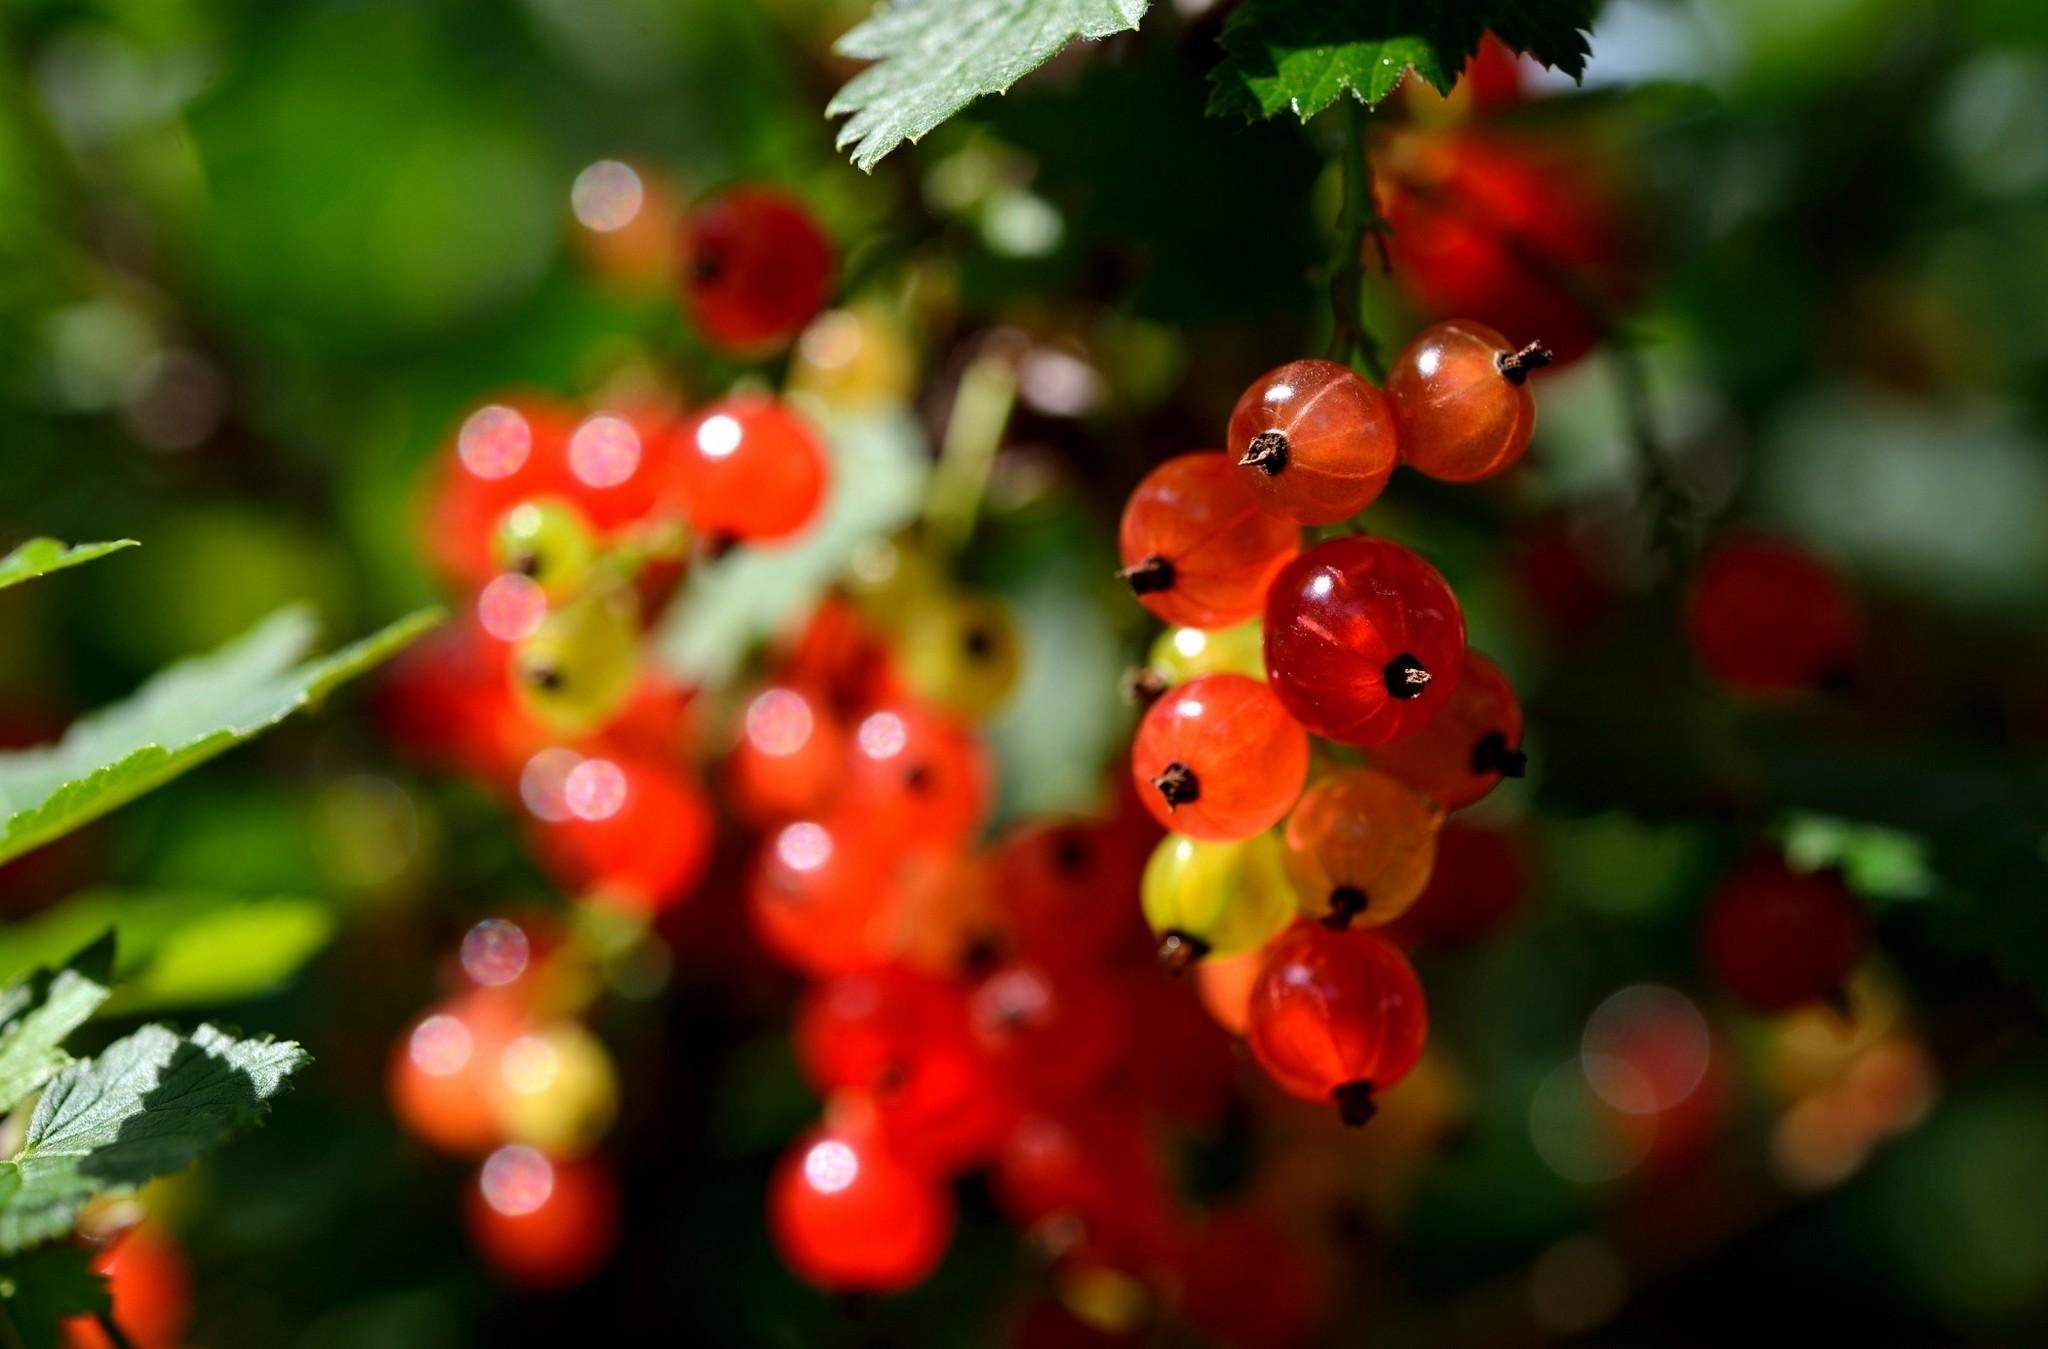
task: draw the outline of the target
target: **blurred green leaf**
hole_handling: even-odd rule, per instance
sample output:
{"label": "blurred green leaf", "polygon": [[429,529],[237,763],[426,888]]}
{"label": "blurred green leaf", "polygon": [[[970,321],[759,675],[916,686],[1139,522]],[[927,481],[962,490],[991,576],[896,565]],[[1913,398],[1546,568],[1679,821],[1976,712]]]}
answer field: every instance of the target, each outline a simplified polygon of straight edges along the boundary
{"label": "blurred green leaf", "polygon": [[153,1024],[112,1044],[98,1058],[67,1067],[46,1088],[31,1118],[23,1148],[10,1164],[19,1169],[21,1187],[0,1212],[0,1250],[10,1252],[69,1233],[84,1204],[97,1193],[130,1191],[152,1178],[181,1170],[201,1154],[256,1121],[308,1056],[297,1043],[255,1039],[240,1040],[207,1024],[188,1037]]}
{"label": "blurred green leaf", "polygon": [[1219,40],[1227,55],[1212,73],[1210,112],[1217,115],[1240,114],[1251,120],[1291,111],[1305,122],[1347,91],[1372,106],[1391,94],[1409,70],[1446,94],[1490,27],[1506,45],[1577,78],[1590,52],[1587,35],[1597,0],[1489,0],[1451,5],[1435,0],[1246,0],[1231,11]]}
{"label": "blurred green leaf", "polygon": [[18,978],[18,968],[9,972],[11,981],[0,993],[0,1111],[10,1110],[71,1062],[61,1043],[109,997],[114,949],[113,935],[107,934],[77,953],[61,968],[39,970]]}
{"label": "blurred green leaf", "polygon": [[114,975],[119,985],[105,1009],[113,1014],[250,997],[274,990],[331,939],[337,920],[321,901],[298,897],[247,898],[209,893],[93,893],[76,897],[27,920],[0,929],[0,979],[60,959],[92,934],[111,929],[116,937]]}
{"label": "blurred green leaf", "polygon": [[68,546],[55,539],[45,537],[28,540],[0,559],[0,589],[93,560],[139,544],[136,540],[128,539]]}
{"label": "blurred green leaf", "polygon": [[871,17],[845,34],[835,46],[840,55],[875,62],[840,89],[827,108],[827,116],[852,115],[838,134],[839,147],[848,147],[855,166],[867,171],[905,140],[914,142],[980,95],[1005,92],[1014,82],[1055,55],[1074,38],[1100,38],[1137,28],[1150,0],[884,0]]}
{"label": "blurred green leaf", "polygon": [[83,719],[54,745],[0,755],[0,862],[70,831],[310,706],[339,684],[388,658],[441,619],[438,610],[421,610],[327,657],[301,663],[314,638],[314,622],[304,609],[282,610],[227,647],[163,670],[131,698]]}
{"label": "blurred green leaf", "polygon": [[63,1337],[63,1322],[71,1318],[111,1312],[111,1304],[106,1277],[92,1268],[92,1252],[82,1245],[51,1245],[0,1261],[0,1297],[24,1349],[53,1349],[70,1342]]}

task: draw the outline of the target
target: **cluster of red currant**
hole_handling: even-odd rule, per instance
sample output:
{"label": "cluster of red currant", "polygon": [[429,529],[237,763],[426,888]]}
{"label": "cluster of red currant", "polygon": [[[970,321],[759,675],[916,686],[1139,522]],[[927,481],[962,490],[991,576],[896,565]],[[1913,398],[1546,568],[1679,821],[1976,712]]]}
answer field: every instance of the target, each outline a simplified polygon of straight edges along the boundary
{"label": "cluster of red currant", "polygon": [[[1526,376],[1549,359],[1541,343],[1515,347],[1481,324],[1453,320],[1428,328],[1397,358],[1383,392],[1345,365],[1299,359],[1262,375],[1239,398],[1226,431],[1227,451],[1186,454],[1157,467],[1132,493],[1121,522],[1122,573],[1143,605],[1178,629],[1166,641],[1186,654],[1141,680],[1155,696],[1136,733],[1131,766],[1141,799],[1170,833],[1147,864],[1142,903],[1171,970],[1205,957],[1262,952],[1244,1020],[1256,1059],[1292,1095],[1336,1103],[1346,1121],[1361,1124],[1373,1111],[1373,1093],[1397,1083],[1419,1059],[1427,1027],[1422,989],[1401,950],[1374,930],[1402,917],[1428,885],[1443,813],[1474,802],[1522,767],[1520,706],[1500,670],[1466,645],[1465,621],[1452,589],[1422,557],[1390,541],[1348,534],[1301,547],[1301,527],[1349,520],[1379,496],[1398,463],[1447,481],[1472,482],[1508,470],[1527,449],[1535,414]],[[1335,752],[1310,786],[1311,736],[1363,751],[1362,761]],[[1232,641],[1184,640],[1180,633],[1233,629]]]}
{"label": "cluster of red currant", "polygon": [[[649,404],[577,412],[540,397],[508,394],[464,420],[428,491],[422,536],[426,554],[466,601],[456,623],[406,656],[380,688],[379,712],[391,737],[414,752],[493,787],[527,824],[534,860],[608,932],[644,924],[690,895],[703,878],[714,846],[714,808],[693,767],[700,757],[696,690],[671,681],[645,656],[644,621],[670,595],[692,559],[791,539],[814,520],[828,489],[829,459],[816,433],[793,407],[766,393],[736,393],[683,416]],[[461,989],[417,1018],[394,1047],[388,1086],[395,1115],[412,1135],[437,1150],[481,1162],[466,1215],[479,1250],[506,1276],[536,1287],[586,1279],[612,1255],[621,1205],[612,1166],[596,1153],[618,1109],[618,1076],[608,1051],[580,1019],[596,994],[591,965],[606,942],[586,936],[587,920],[549,936],[546,922],[488,919],[471,929],[460,950]],[[775,190],[743,187],[703,202],[680,225],[684,303],[711,344],[746,355],[785,345],[824,305],[832,281],[832,250],[808,212]]]}

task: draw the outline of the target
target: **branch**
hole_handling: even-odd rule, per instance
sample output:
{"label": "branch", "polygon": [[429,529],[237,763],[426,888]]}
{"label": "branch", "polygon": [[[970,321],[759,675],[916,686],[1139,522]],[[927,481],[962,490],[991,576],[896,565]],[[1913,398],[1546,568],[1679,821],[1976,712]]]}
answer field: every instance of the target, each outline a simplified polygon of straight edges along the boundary
{"label": "branch", "polygon": [[1369,236],[1376,248],[1383,273],[1391,269],[1385,239],[1387,224],[1378,214],[1373,192],[1372,169],[1366,146],[1366,106],[1359,97],[1343,97],[1344,135],[1340,156],[1342,199],[1338,221],[1337,253],[1332,266],[1331,302],[1334,321],[1329,358],[1359,366],[1377,382],[1384,382],[1385,369],[1374,341],[1363,322],[1364,251]]}

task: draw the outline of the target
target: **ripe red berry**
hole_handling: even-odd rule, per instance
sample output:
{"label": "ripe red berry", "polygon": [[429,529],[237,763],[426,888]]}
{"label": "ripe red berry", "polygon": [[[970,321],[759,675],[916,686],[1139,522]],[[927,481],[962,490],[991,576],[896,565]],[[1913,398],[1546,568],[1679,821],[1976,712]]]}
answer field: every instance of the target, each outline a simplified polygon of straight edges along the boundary
{"label": "ripe red berry", "polygon": [[944,846],[962,845],[980,829],[993,803],[994,773],[985,748],[967,725],[936,708],[905,698],[868,712],[854,727],[845,775],[844,802],[862,818],[864,828],[880,839]]}
{"label": "ripe red berry", "polygon": [[618,1245],[622,1206],[617,1179],[608,1163],[593,1158],[571,1163],[552,1160],[534,1148],[516,1144],[499,1149],[487,1158],[469,1194],[466,1215],[470,1237],[488,1264],[509,1283],[547,1291],[586,1282],[608,1264]]}
{"label": "ripe red berry", "polygon": [[761,691],[748,704],[743,715],[740,736],[725,764],[729,799],[744,818],[758,826],[820,813],[829,806],[844,782],[848,734],[825,698],[814,690],[776,684]]}
{"label": "ripe red berry", "polygon": [[566,447],[576,421],[574,411],[533,397],[506,395],[471,412],[456,433],[454,447],[440,458],[437,477],[428,491],[421,533],[423,549],[450,582],[479,587],[503,570],[494,552],[503,515],[522,502],[552,494],[574,500],[577,488],[567,466]]}
{"label": "ripe red berry", "polygon": [[1374,766],[1434,799],[1444,810],[1454,810],[1485,797],[1504,777],[1522,777],[1526,759],[1521,751],[1522,713],[1514,691],[1497,665],[1476,650],[1468,650],[1462,672],[1443,710],[1416,733],[1373,749],[1369,757]]}
{"label": "ripe red berry", "polygon": [[685,423],[670,444],[674,487],[693,528],[709,541],[768,541],[784,539],[804,528],[818,512],[830,475],[828,457],[815,431],[782,401],[763,394],[741,394],[716,402]]}
{"label": "ripe red berry", "polygon": [[1265,510],[1245,487],[1229,459],[1217,452],[1181,455],[1154,468],[1134,489],[1123,511],[1119,538],[1124,575],[1142,605],[1165,622],[1202,629],[1229,627],[1257,616],[1273,574],[1299,551],[1299,529]]}
{"label": "ripe red berry", "polygon": [[1242,1207],[1213,1214],[1194,1234],[1181,1261],[1182,1311],[1188,1322],[1232,1349],[1297,1349],[1308,1342],[1326,1295],[1311,1249],[1265,1214],[1254,1208]]}
{"label": "ripe red berry", "polygon": [[1374,928],[1400,917],[1417,901],[1431,874],[1442,811],[1410,786],[1374,769],[1354,769],[1331,774],[1308,788],[1286,824],[1284,861],[1303,913],[1338,929],[1352,924]]}
{"label": "ripe red berry", "polygon": [[391,1108],[401,1127],[417,1139],[442,1152],[460,1156],[481,1155],[504,1139],[495,1102],[500,1061],[505,1048],[524,1030],[527,1020],[523,1006],[511,994],[481,989],[443,1003],[409,1026],[394,1045],[386,1079]]}
{"label": "ripe red berry", "polygon": [[659,761],[609,753],[584,758],[568,771],[561,788],[561,819],[536,823],[541,859],[567,890],[632,911],[654,914],[688,897],[702,877],[711,855],[715,823],[710,802],[692,777]]}
{"label": "ripe red berry", "polygon": [[1139,930],[1137,908],[1128,901],[1136,891],[1154,838],[1150,822],[1054,820],[1027,823],[1006,836],[994,850],[994,869],[1001,896],[1010,914],[1020,954],[1036,962],[1075,966],[1098,963]]}
{"label": "ripe red berry", "polygon": [[887,1145],[875,1122],[873,1106],[862,1097],[836,1099],[823,1127],[798,1141],[785,1156],[771,1182],[768,1203],[770,1228],[782,1256],[797,1275],[817,1287],[831,1291],[889,1293],[912,1287],[929,1275],[941,1259],[955,1223],[952,1197],[942,1183],[903,1162]]}
{"label": "ripe red berry", "polygon": [[1054,971],[1015,962],[995,969],[979,981],[970,995],[970,1025],[978,1043],[1001,1079],[1017,1086],[1027,1099],[1048,1103],[1079,1099],[1113,1071],[1128,1042],[1128,1008],[1106,975],[1098,971]]}
{"label": "ripe red berry", "polygon": [[1435,862],[1428,885],[1419,899],[1385,935],[1407,947],[1467,945],[1497,931],[1517,907],[1529,885],[1529,864],[1517,839],[1500,828],[1450,821],[1438,832]]}
{"label": "ripe red berry", "polygon": [[1692,585],[1687,616],[1689,639],[1714,676],[1740,689],[1768,692],[1813,688],[1848,674],[1854,655],[1856,619],[1847,588],[1826,564],[1793,541],[1747,532],[1723,540],[1704,561]]}
{"label": "ripe red berry", "polygon": [[1399,459],[1393,412],[1385,394],[1347,367],[1327,360],[1303,359],[1270,370],[1245,389],[1231,414],[1225,448],[1246,486],[1267,511],[1302,524],[1329,524],[1354,516],[1379,496]]}
{"label": "ripe red berry", "polygon": [[1863,952],[1869,929],[1864,909],[1834,872],[1794,873],[1775,856],[1757,856],[1737,866],[1714,891],[1704,916],[1702,938],[1707,962],[1718,978],[1745,1002],[1760,1010],[1775,1012],[1840,995]]}
{"label": "ripe red berry", "polygon": [[1306,551],[1276,577],[1268,596],[1264,628],[1265,655],[1270,686],[1285,708],[1313,734],[1353,744],[1380,745],[1418,731],[1442,710],[1461,675],[1466,645],[1463,614],[1448,584],[1426,561],[1407,549],[1382,539],[1354,536],[1328,540]]}
{"label": "ripe red berry", "polygon": [[1257,1061],[1283,1090],[1308,1101],[1335,1101],[1346,1124],[1361,1124],[1374,1112],[1373,1094],[1397,1083],[1418,1061],[1427,1035],[1427,1011],[1420,983],[1399,949],[1376,933],[1356,927],[1335,931],[1315,923],[1298,923],[1273,943],[1251,995],[1249,1040]]}
{"label": "ripe red berry", "polygon": [[[91,1260],[93,1268],[106,1277],[112,1319],[132,1349],[174,1349],[185,1341],[191,1303],[191,1280],[185,1258],[170,1234],[155,1223],[147,1220],[118,1237]],[[112,1349],[112,1343],[94,1318],[82,1317],[64,1322],[64,1342],[68,1349]]]}
{"label": "ripe red berry", "polygon": [[1132,772],[1141,797],[1155,818],[1168,828],[1201,840],[1245,839],[1278,823],[1301,793],[1308,765],[1308,737],[1267,684],[1241,675],[1210,675],[1182,684],[1151,705],[1139,727],[1133,747]]}
{"label": "ripe red berry", "polygon": [[748,891],[748,912],[756,938],[771,957],[815,977],[867,969],[882,962],[887,948],[887,926],[895,896],[890,888],[886,855],[859,818],[842,813],[822,821],[803,820],[786,825],[766,839]]}
{"label": "ripe red berry", "polygon": [[687,215],[681,237],[681,279],[686,303],[700,330],[714,345],[743,354],[763,354],[787,344],[829,300],[835,263],[831,244],[808,210],[794,198],[774,188],[742,185],[700,203]]}
{"label": "ripe red berry", "polygon": [[1402,463],[1429,476],[1452,482],[1471,482],[1495,476],[1513,466],[1525,453],[1534,427],[1535,403],[1526,382],[1529,371],[1548,363],[1551,354],[1539,342],[1515,349],[1496,331],[1473,320],[1441,322],[1425,330],[1401,352],[1390,369],[1386,387],[1396,421]]}
{"label": "ripe red berry", "polygon": [[1020,1120],[1001,1151],[992,1180],[997,1200],[1007,1215],[1052,1255],[1141,1269],[1164,1254],[1170,1240],[1171,1188],[1155,1134],[1149,1129],[1135,1096],[1116,1094],[1028,1114]]}

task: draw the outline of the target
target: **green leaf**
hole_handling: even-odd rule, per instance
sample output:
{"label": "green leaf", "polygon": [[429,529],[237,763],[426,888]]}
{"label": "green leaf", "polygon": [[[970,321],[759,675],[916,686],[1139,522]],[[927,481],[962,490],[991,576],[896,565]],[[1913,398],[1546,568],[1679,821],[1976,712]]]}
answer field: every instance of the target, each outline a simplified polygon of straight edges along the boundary
{"label": "green leaf", "polygon": [[1347,91],[1372,106],[1390,95],[1410,69],[1446,94],[1489,28],[1508,46],[1577,78],[1589,53],[1586,33],[1599,0],[1472,0],[1468,3],[1445,3],[1441,0],[1245,0],[1229,13],[1219,40],[1227,54],[1211,75],[1210,114],[1241,114],[1252,120],[1291,111],[1305,122]]}
{"label": "green leaf", "polygon": [[837,136],[840,148],[850,147],[853,163],[866,172],[903,141],[916,141],[978,96],[1006,91],[1016,80],[1050,59],[1076,37],[1100,38],[1137,28],[1150,0],[883,0],[871,17],[842,36],[834,49],[841,55],[876,63],[849,81],[830,101],[827,116],[852,115]]}
{"label": "green leaf", "polygon": [[437,610],[422,610],[322,659],[303,661],[315,634],[310,612],[291,607],[275,614],[226,647],[161,671],[129,699],[86,717],[52,745],[0,755],[0,863],[66,833],[314,704],[337,685],[383,661],[441,619]]}
{"label": "green leaf", "polygon": [[113,934],[107,932],[60,968],[39,970],[0,989],[0,1113],[12,1109],[72,1061],[61,1045],[109,996],[115,949]]}
{"label": "green leaf", "polygon": [[63,1323],[70,1318],[111,1312],[111,1303],[106,1277],[92,1268],[92,1252],[81,1245],[52,1245],[0,1260],[0,1299],[4,1299],[5,1311],[25,1349],[56,1349],[63,1344]]}
{"label": "green leaf", "polygon": [[332,937],[336,919],[321,900],[292,896],[243,897],[209,892],[126,893],[94,892],[76,896],[29,919],[0,928],[0,980],[58,960],[96,933],[111,929],[117,936],[115,971],[118,987],[104,1011],[121,1014],[199,1003],[218,1003],[262,994],[277,988]]}
{"label": "green leaf", "polygon": [[39,537],[27,541],[0,559],[0,589],[99,558],[111,553],[139,545],[136,540],[128,539],[68,546],[53,538]]}
{"label": "green leaf", "polygon": [[160,1025],[149,1025],[109,1046],[98,1058],[66,1067],[44,1089],[30,1120],[24,1146],[13,1162],[20,1170],[21,1188],[0,1212],[0,1251],[8,1252],[68,1234],[85,1203],[97,1193],[131,1191],[152,1178],[180,1171],[198,1156],[255,1122],[308,1056],[297,1043],[236,1038],[208,1024],[186,1037]]}

